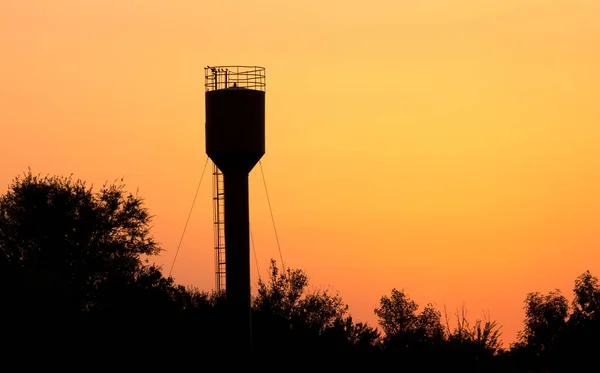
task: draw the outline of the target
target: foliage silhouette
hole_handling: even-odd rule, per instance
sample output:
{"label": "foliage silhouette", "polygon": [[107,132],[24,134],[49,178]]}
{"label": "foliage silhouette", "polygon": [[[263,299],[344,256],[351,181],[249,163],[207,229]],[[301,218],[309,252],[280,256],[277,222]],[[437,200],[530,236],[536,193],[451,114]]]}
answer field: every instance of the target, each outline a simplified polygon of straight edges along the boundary
{"label": "foliage silhouette", "polygon": [[544,296],[538,292],[528,294],[525,307],[526,311],[525,328],[520,333],[519,338],[521,344],[526,346],[531,349],[534,354],[539,355],[550,349],[555,343],[559,334],[565,326],[568,314],[569,308],[567,299],[561,294],[560,290],[557,289]]}
{"label": "foliage silhouette", "polygon": [[600,348],[600,285],[597,277],[593,276],[588,270],[579,276],[575,281],[573,292],[574,292],[574,298],[572,304],[572,313],[570,314],[565,332],[561,337],[561,344],[563,356],[568,358],[571,364],[562,365],[564,371],[575,369],[586,369],[584,367],[597,366],[596,355]]}
{"label": "foliage silhouette", "polygon": [[343,351],[369,352],[378,342],[379,334],[375,329],[364,323],[355,323],[348,313],[348,307],[337,293],[332,293],[327,290],[318,290],[310,289],[307,275],[302,270],[287,268],[285,272],[280,272],[275,261],[271,260],[267,282],[259,281],[257,295],[253,303],[254,315],[255,345],[258,350],[283,352],[320,354],[324,352]]}
{"label": "foliage silhouette", "polygon": [[512,345],[511,352],[516,365],[521,371],[542,372],[568,372],[586,369],[596,366],[595,355],[600,348],[600,341],[598,337],[600,330],[600,321],[598,317],[600,310],[600,288],[597,278],[587,271],[576,278],[573,289],[574,297],[571,305],[558,289],[544,295],[537,292],[528,294],[525,300],[526,317],[523,330],[519,333],[519,340]]}
{"label": "foliage silhouette", "polygon": [[[11,322],[3,325],[3,337],[47,349],[52,344],[40,342],[54,335],[62,335],[61,340],[72,349],[90,344],[88,349],[150,348],[157,338],[173,334],[164,325],[177,329],[177,319],[186,323],[186,330],[209,329],[215,334],[213,323],[199,323],[192,325],[190,315],[204,310],[203,319],[208,320],[208,310],[214,308],[208,295],[175,285],[171,278],[164,278],[159,268],[148,263],[148,258],[160,252],[160,248],[150,235],[151,218],[140,197],[125,192],[123,183],[104,185],[97,193],[83,182],[69,177],[34,176],[30,171],[23,176],[16,178],[5,195],[0,196],[0,317]],[[131,336],[136,336],[136,343],[131,343]]]}
{"label": "foliage silhouette", "polygon": [[[80,180],[64,177],[33,175],[30,171],[14,181],[0,198],[0,314],[2,318],[3,358],[9,356],[9,349],[23,350],[30,354],[56,349],[90,362],[133,359],[152,353],[153,362],[162,357],[168,360],[190,357],[190,364],[198,365],[198,357],[212,357],[227,354],[229,342],[222,331],[228,324],[224,295],[179,285],[148,260],[162,250],[150,235],[151,217],[140,197],[126,192],[123,181],[105,185],[96,192]],[[452,327],[444,308],[445,324],[441,312],[430,303],[422,308],[403,291],[393,288],[391,294],[383,296],[374,312],[379,322],[379,328],[355,321],[338,292],[310,288],[309,279],[304,270],[287,268],[283,273],[272,259],[267,280],[259,282],[252,306],[253,334],[253,352],[260,361],[288,358],[296,369],[388,369],[392,366],[409,371],[459,370],[463,372],[571,372],[596,367],[595,357],[600,346],[600,282],[588,270],[575,279],[571,304],[558,290],[543,294],[536,292],[527,294],[524,304],[525,318],[518,340],[507,350],[502,349],[501,326],[487,316],[470,323],[465,306],[455,313],[456,325]]]}
{"label": "foliage silhouette", "polygon": [[463,304],[461,311],[455,313],[456,321],[456,326],[453,330],[450,326],[448,317],[445,311],[446,329],[449,343],[463,345],[469,345],[489,355],[496,355],[502,352],[501,328],[496,321],[491,320],[489,316],[482,319],[477,319],[472,326],[467,318],[467,311]]}
{"label": "foliage silhouette", "polygon": [[445,331],[441,321],[441,313],[429,304],[418,314],[418,305],[403,292],[393,288],[390,297],[384,295],[380,301],[380,307],[374,310],[375,315],[379,318],[379,322],[385,334],[384,342],[390,348],[398,348],[402,349],[413,348],[417,345],[433,344],[445,340]]}
{"label": "foliage silhouette", "polygon": [[63,177],[35,176],[30,171],[22,177],[17,177],[7,193],[0,198],[0,258],[4,285],[10,278],[12,286],[3,293],[6,301],[12,300],[13,311],[18,315],[33,310],[51,317],[76,318],[81,314],[104,306],[101,302],[108,292],[106,288],[134,283],[145,269],[142,256],[156,254],[161,250],[149,235],[150,216],[139,197],[126,193],[122,184],[106,185],[96,194],[82,182]]}

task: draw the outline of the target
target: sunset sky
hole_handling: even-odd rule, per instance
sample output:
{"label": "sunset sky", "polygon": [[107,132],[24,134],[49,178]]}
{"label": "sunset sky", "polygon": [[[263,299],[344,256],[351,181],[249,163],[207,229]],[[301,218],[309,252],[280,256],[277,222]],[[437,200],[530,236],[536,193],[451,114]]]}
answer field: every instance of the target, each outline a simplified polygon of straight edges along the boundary
{"label": "sunset sky", "polygon": [[[34,173],[70,175],[98,186],[123,177],[129,190],[143,196],[154,217],[153,234],[165,250],[156,260],[168,273],[206,160],[204,144],[204,65],[259,65],[267,68],[266,151],[262,164],[285,265],[305,270],[314,287],[339,291],[355,319],[377,325],[373,310],[393,288],[402,289],[421,306],[429,302],[452,313],[464,303],[472,320],[486,313],[503,325],[503,341],[512,343],[524,319],[523,302],[527,292],[560,289],[570,297],[574,279],[587,269],[600,276],[600,67],[600,2],[596,0],[301,0],[207,1],[187,0],[0,0],[0,122],[2,133],[0,151],[0,193],[5,193],[13,178],[30,168]],[[211,171],[210,161],[173,272],[176,282],[206,290],[214,289]],[[265,277],[270,258],[280,259],[259,166],[250,175],[250,216],[260,274]],[[259,275],[252,259],[253,285]]]}

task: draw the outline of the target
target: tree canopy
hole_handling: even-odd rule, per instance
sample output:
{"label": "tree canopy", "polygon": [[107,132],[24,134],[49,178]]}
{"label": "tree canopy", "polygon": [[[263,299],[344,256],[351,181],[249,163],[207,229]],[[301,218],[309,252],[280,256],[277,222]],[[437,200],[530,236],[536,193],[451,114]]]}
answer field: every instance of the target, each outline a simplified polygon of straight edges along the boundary
{"label": "tree canopy", "polygon": [[269,268],[269,275],[266,283],[259,279],[257,295],[254,300],[255,317],[257,333],[257,343],[266,345],[271,349],[276,349],[322,351],[326,349],[340,350],[347,349],[358,349],[376,344],[379,336],[378,331],[364,323],[355,323],[348,311],[348,307],[339,295],[326,290],[310,289],[308,277],[302,270],[286,268],[282,273],[273,259]]}
{"label": "tree canopy", "polygon": [[[228,342],[221,330],[228,322],[223,295],[177,284],[149,260],[162,251],[151,235],[152,218],[141,197],[126,191],[123,180],[96,189],[70,177],[42,176],[29,172],[14,179],[7,192],[0,196],[0,314],[3,325],[3,336],[13,346],[39,347],[43,350],[55,345],[73,352],[75,348],[106,352],[89,357],[97,360],[110,355],[133,355],[132,351],[157,351],[168,357],[207,355],[227,351]],[[393,363],[406,370],[433,371],[452,369],[467,372],[564,372],[579,371],[595,364],[595,355],[600,345],[600,282],[588,270],[575,279],[571,303],[558,289],[545,294],[534,292],[525,296],[523,329],[508,350],[503,348],[500,324],[486,316],[469,321],[466,308],[456,312],[454,327],[444,308],[444,316],[431,302],[421,307],[403,290],[393,288],[390,294],[382,296],[373,314],[378,318],[378,327],[355,321],[339,293],[310,287],[309,276],[303,270],[290,268],[280,269],[272,259],[267,279],[259,281],[252,304],[253,344],[256,360],[269,363],[274,356],[291,358],[295,368],[319,366],[326,356],[335,363],[334,367],[356,368],[359,361],[368,363],[370,369],[387,368]]]}
{"label": "tree canopy", "polygon": [[25,295],[17,304],[22,303],[28,299],[39,299],[48,295],[52,297],[41,304],[60,306],[61,311],[71,315],[101,307],[100,301],[105,294],[105,290],[116,283],[129,284],[149,273],[143,261],[143,256],[156,254],[161,250],[150,235],[150,216],[140,197],[125,192],[123,184],[105,185],[96,193],[83,182],[63,177],[37,176],[29,172],[22,177],[18,177],[10,187],[8,192],[0,198],[0,259],[4,275],[19,279],[20,289],[14,289],[15,283],[10,286],[15,290],[13,296]]}

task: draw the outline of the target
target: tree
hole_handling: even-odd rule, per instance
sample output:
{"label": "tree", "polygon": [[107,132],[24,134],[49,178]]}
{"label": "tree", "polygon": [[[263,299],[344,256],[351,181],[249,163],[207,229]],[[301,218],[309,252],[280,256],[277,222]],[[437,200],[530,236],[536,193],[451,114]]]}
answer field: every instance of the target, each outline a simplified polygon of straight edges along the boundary
{"label": "tree", "polygon": [[525,303],[526,316],[524,329],[520,332],[518,342],[512,345],[511,354],[513,358],[524,370],[546,372],[567,372],[583,370],[594,364],[595,355],[600,345],[598,334],[600,330],[600,319],[597,315],[600,310],[600,285],[597,278],[587,271],[576,278],[573,290],[574,296],[570,307],[565,297],[557,289],[545,295],[536,292],[528,294]]}
{"label": "tree", "polygon": [[560,290],[557,289],[544,296],[538,292],[528,294],[525,301],[525,310],[526,315],[524,328],[519,334],[519,342],[539,355],[542,351],[546,351],[551,348],[562,330],[565,326],[569,310],[569,306],[565,297],[561,294]]}
{"label": "tree", "polygon": [[593,276],[588,270],[576,278],[573,289],[574,297],[572,303],[572,312],[560,336],[560,343],[561,349],[560,354],[563,358],[562,366],[564,371],[582,371],[587,367],[593,365],[596,354],[600,347],[600,297],[600,285],[597,277]]}
{"label": "tree", "polygon": [[441,313],[428,303],[419,314],[417,311],[419,307],[417,303],[410,299],[405,293],[394,288],[389,296],[383,296],[380,301],[380,307],[373,310],[385,334],[383,341],[386,350],[418,360],[427,356],[437,353],[442,346],[445,339],[445,332],[441,320]]}
{"label": "tree", "polygon": [[580,323],[597,319],[600,312],[600,287],[598,278],[592,275],[590,271],[586,271],[575,280],[574,293],[574,298],[572,303],[573,311],[572,319]]}
{"label": "tree", "polygon": [[460,313],[457,310],[456,315],[457,326],[451,330],[447,314],[446,315],[446,329],[449,342],[461,345],[478,353],[482,352],[491,355],[495,355],[501,352],[502,343],[501,336],[501,328],[495,320],[491,320],[489,316],[485,316],[481,319],[476,319],[473,325],[467,320],[467,309],[463,306]]}
{"label": "tree", "polygon": [[538,292],[529,293],[525,300],[525,315],[524,328],[518,334],[518,341],[511,345],[511,354],[516,365],[524,371],[543,372],[562,372],[561,366],[565,363],[562,353],[564,349],[561,345],[566,331],[567,319],[569,312],[569,305],[566,299],[557,288],[545,295]]}
{"label": "tree", "polygon": [[394,288],[392,289],[390,297],[384,295],[380,301],[380,307],[374,310],[375,315],[379,318],[379,324],[388,338],[397,335],[405,333],[415,333],[417,326],[417,317],[416,312],[418,309],[418,305],[408,297],[405,293]]}
{"label": "tree", "polygon": [[346,334],[351,344],[352,345],[366,351],[370,351],[372,347],[378,347],[380,340],[380,334],[377,329],[363,322],[354,323],[351,316],[349,316],[342,320],[345,327]]}
{"label": "tree", "polygon": [[286,272],[280,273],[275,261],[273,259],[269,268],[269,277],[268,284],[259,279],[257,296],[254,301],[254,305],[257,310],[268,311],[289,321],[291,327],[308,329],[320,335],[327,328],[332,326],[335,319],[344,316],[348,309],[338,294],[332,294],[326,290],[309,290],[308,285],[308,278],[302,270],[288,268]]}
{"label": "tree", "polygon": [[440,341],[444,339],[445,334],[443,325],[441,323],[441,313],[430,304],[427,304],[421,312],[417,314],[418,304],[409,298],[405,293],[394,288],[391,293],[390,297],[384,295],[380,301],[380,307],[374,310],[375,315],[379,318],[379,323],[383,330],[388,340],[404,335],[405,336],[411,335],[421,342]]}
{"label": "tree", "polygon": [[337,293],[332,293],[327,290],[310,290],[308,278],[302,270],[288,268],[281,273],[275,261],[271,260],[267,282],[259,281],[257,295],[253,300],[255,335],[255,344],[262,350],[270,351],[274,350],[297,353],[309,351],[315,352],[331,350],[345,350],[357,347],[363,349],[373,347],[378,339],[378,332],[364,323],[355,324],[348,312],[348,307]]}
{"label": "tree", "polygon": [[106,184],[96,193],[81,180],[74,180],[70,177],[46,176],[33,175],[30,171],[23,176],[15,178],[7,193],[0,197],[0,292],[5,305],[3,311],[21,317],[72,320],[80,318],[83,314],[107,308],[119,298],[126,299],[123,292],[119,295],[114,289],[124,289],[142,280],[155,284],[162,278],[158,269],[150,269],[144,257],[159,254],[160,248],[150,235],[151,216],[139,196],[125,192],[123,183]]}
{"label": "tree", "polygon": [[417,317],[417,327],[416,332],[423,337],[424,341],[439,342],[445,340],[445,331],[441,321],[441,314],[430,302]]}

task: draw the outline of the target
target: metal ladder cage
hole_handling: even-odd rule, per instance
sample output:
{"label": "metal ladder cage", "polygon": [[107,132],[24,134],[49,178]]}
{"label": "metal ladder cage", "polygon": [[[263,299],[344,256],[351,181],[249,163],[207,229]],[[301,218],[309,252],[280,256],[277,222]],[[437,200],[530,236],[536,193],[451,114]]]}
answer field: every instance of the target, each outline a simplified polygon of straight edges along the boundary
{"label": "metal ladder cage", "polygon": [[226,286],[226,264],[225,241],[225,223],[224,218],[225,214],[224,205],[225,203],[224,196],[223,174],[214,163],[213,166],[213,216],[215,267],[215,283],[216,291],[219,293],[225,292]]}
{"label": "metal ladder cage", "polygon": [[205,92],[223,89],[248,89],[266,92],[266,83],[265,68],[258,66],[208,66],[204,68],[205,72]]}

